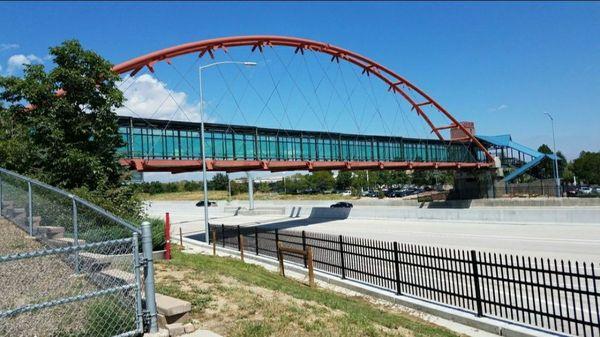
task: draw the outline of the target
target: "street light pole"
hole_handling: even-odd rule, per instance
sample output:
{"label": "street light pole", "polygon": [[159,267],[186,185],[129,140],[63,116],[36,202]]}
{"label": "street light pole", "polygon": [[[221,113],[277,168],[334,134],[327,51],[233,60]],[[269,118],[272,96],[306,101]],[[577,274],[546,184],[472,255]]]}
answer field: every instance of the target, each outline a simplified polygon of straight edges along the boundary
{"label": "street light pole", "polygon": [[551,121],[552,129],[553,142],[554,162],[554,174],[556,189],[556,196],[561,198],[560,178],[559,179],[558,168],[558,159],[556,147],[555,133],[554,120],[552,116],[549,112],[544,112],[544,114],[548,116],[548,117]]}
{"label": "street light pole", "polygon": [[198,67],[199,79],[200,101],[201,134],[201,149],[203,181],[204,205],[204,219],[205,237],[205,241],[208,245],[209,241],[209,230],[208,207],[208,192],[206,170],[205,140],[204,110],[202,70],[211,67],[226,64],[239,64],[249,66],[254,66],[257,64],[253,62],[225,61],[221,62],[217,62],[202,66]]}

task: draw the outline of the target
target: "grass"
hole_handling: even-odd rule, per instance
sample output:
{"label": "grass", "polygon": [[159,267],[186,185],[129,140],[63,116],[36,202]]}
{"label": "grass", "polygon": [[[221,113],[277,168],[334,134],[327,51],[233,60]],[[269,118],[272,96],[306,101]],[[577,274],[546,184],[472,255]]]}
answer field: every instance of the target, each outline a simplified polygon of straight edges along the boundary
{"label": "grass", "polygon": [[[256,191],[254,191],[254,200],[340,200],[357,199],[353,196],[342,196],[339,194],[323,194],[295,195],[289,194],[267,193]],[[158,201],[166,200],[187,201],[197,201],[203,199],[203,193],[200,191],[196,192],[177,192],[154,194],[143,193],[139,195],[145,200]],[[209,191],[209,200],[227,200],[228,196],[227,191]],[[236,195],[232,196],[232,200],[247,200],[248,194],[246,193]]]}
{"label": "grass", "polygon": [[430,336],[445,337],[456,336],[453,332],[422,320],[396,308],[373,303],[362,297],[352,297],[325,289],[311,288],[300,282],[282,277],[259,266],[244,263],[236,259],[198,255],[191,255],[174,252],[174,259],[168,262],[164,261],[157,264],[157,292],[191,301],[193,309],[193,318],[198,320],[201,326],[227,336],[346,336]]}

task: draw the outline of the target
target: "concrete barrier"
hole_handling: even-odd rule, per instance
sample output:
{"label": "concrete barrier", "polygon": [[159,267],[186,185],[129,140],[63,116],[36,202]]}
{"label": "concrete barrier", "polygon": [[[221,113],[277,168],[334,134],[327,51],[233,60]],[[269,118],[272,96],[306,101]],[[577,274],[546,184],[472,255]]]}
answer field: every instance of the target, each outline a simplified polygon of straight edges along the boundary
{"label": "concrete barrier", "polygon": [[351,212],[352,208],[340,208],[318,207],[312,207],[310,213],[309,218],[332,219],[332,220],[339,219],[347,219]]}
{"label": "concrete barrier", "polygon": [[414,219],[495,222],[521,223],[576,224],[600,223],[600,207],[584,205],[586,204],[595,205],[600,199],[550,198],[543,199],[491,199],[418,203],[414,200],[376,199],[364,199],[351,201],[355,207],[350,210],[328,208],[335,201],[256,201],[258,208],[253,212],[248,211],[245,207],[232,204],[223,208],[227,213],[232,214],[261,215],[269,214],[280,215],[286,215],[292,218],[355,219],[390,219],[409,220]]}

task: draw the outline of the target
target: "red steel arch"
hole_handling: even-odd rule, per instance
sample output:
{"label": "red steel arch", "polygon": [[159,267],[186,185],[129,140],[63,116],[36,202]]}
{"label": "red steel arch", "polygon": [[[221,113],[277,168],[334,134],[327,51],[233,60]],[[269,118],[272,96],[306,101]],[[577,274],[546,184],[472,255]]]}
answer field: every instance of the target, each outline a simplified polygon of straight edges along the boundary
{"label": "red steel arch", "polygon": [[[305,49],[332,55],[331,60],[337,62],[341,59],[356,65],[363,69],[363,74],[374,75],[389,85],[389,91],[400,94],[425,121],[440,140],[445,140],[439,130],[454,128],[460,129],[466,136],[462,141],[472,142],[485,153],[488,162],[494,163],[493,157],[474,135],[436,101],[419,88],[390,69],[364,56],[346,49],[321,42],[301,38],[282,36],[258,35],[254,36],[237,36],[211,39],[188,43],[156,51],[124,62],[114,66],[112,70],[121,74],[130,73],[132,77],[145,67],[154,73],[154,65],[160,61],[170,62],[173,57],[199,52],[199,58],[207,54],[213,59],[215,51],[221,49],[226,52],[229,47],[252,46],[253,51],[257,49],[261,52],[265,46],[285,46],[295,48],[295,52],[304,53]],[[446,117],[450,122],[448,126],[435,126],[422,107],[431,105]],[[423,102],[417,102],[406,93],[405,89],[414,90],[423,98]]]}

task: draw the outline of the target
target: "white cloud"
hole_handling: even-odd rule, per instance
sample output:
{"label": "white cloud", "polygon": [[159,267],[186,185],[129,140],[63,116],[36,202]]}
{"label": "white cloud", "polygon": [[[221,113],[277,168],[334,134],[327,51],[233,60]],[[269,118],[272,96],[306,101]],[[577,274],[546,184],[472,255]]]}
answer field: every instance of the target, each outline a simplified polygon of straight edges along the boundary
{"label": "white cloud", "polygon": [[0,52],[12,49],[16,49],[20,47],[19,46],[18,44],[0,43]]}
{"label": "white cloud", "polygon": [[497,112],[505,109],[509,107],[507,106],[509,105],[503,104],[500,105],[489,109],[488,108],[489,112]]}
{"label": "white cloud", "polygon": [[176,91],[169,89],[165,83],[158,80],[150,74],[144,74],[134,78],[128,78],[119,83],[119,87],[124,91],[125,101],[125,107],[117,109],[116,113],[119,115],[148,118],[200,122],[200,107],[199,103],[190,103],[188,93],[181,91]]}
{"label": "white cloud", "polygon": [[31,54],[27,55],[21,54],[15,54],[10,57],[7,62],[7,70],[6,70],[9,75],[17,72],[23,69],[25,65],[36,63],[40,64],[45,62],[41,58],[35,55]]}

